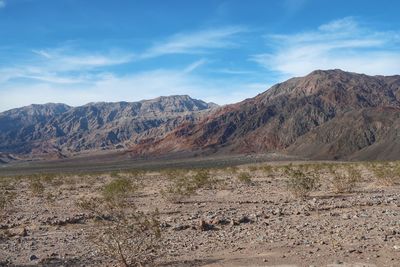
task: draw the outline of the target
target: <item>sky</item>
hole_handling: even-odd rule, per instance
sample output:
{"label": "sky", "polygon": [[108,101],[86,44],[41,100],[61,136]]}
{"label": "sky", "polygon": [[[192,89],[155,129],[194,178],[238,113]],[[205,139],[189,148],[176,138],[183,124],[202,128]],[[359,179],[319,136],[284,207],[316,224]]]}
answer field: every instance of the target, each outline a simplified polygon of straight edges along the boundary
{"label": "sky", "polygon": [[400,74],[400,1],[392,0],[247,0],[71,0],[0,0],[0,111],[36,103],[41,104],[50,102],[63,103],[75,106],[93,102],[137,101],[164,95],[186,94],[198,99],[223,105],[240,101],[267,90],[272,85],[295,76],[303,76],[317,69],[339,69],[372,75],[391,75]]}

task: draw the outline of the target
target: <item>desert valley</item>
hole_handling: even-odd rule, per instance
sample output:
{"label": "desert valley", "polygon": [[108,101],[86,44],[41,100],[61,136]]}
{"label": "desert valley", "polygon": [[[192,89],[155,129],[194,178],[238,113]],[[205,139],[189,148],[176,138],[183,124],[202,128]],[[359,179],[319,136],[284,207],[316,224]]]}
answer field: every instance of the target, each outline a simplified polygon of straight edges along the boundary
{"label": "desert valley", "polygon": [[341,0],[329,1],[307,0],[167,0],[0,0],[0,267],[386,267],[400,267],[400,18],[400,0]]}
{"label": "desert valley", "polygon": [[91,103],[77,108],[61,104],[33,105],[0,113],[1,185],[0,260],[4,266],[256,266],[396,266],[400,260],[400,234],[398,229],[400,212],[400,163],[394,160],[399,159],[400,76],[370,76],[337,70],[315,71],[304,77],[294,78],[274,86],[257,96],[232,105],[221,106],[184,96],[171,96],[131,103]]}

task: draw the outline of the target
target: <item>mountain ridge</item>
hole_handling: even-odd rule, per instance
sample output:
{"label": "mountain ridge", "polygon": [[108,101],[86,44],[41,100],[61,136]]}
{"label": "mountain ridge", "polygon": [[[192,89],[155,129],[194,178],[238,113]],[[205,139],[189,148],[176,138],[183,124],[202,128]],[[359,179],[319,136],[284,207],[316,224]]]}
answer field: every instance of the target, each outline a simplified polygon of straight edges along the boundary
{"label": "mountain ridge", "polygon": [[216,104],[206,102],[191,98],[186,95],[181,96],[175,95],[167,97],[159,97],[154,99],[135,102],[98,102],[76,107],[71,107],[64,104],[56,104],[32,105],[0,113],[0,137],[0,151],[9,153],[39,155],[44,154],[50,154],[57,157],[64,157],[74,153],[86,150],[99,150],[118,148],[122,148],[126,143],[139,141],[142,134],[148,136],[155,135],[159,136],[172,129],[178,124],[186,120],[196,120],[204,113],[216,108]]}
{"label": "mountain ridge", "polygon": [[[341,118],[346,113],[356,113],[363,109],[400,108],[400,76],[372,76],[335,70],[322,71],[317,70],[304,77],[292,78],[285,82],[274,85],[269,89],[253,98],[234,104],[223,107],[213,117],[204,119],[196,124],[188,124],[172,132],[164,139],[155,144],[135,148],[132,153],[162,153],[202,149],[224,150],[228,153],[257,153],[277,151],[291,153],[317,159],[355,159],[364,157],[354,155],[358,150],[366,148],[361,143],[372,145],[365,141],[355,144],[348,142],[347,146],[351,148],[347,154],[342,154],[336,149],[327,149],[324,155],[319,154],[313,155],[310,145],[305,150],[303,146],[294,145],[299,138],[305,136],[310,132],[329,121]],[[368,132],[377,133],[371,128],[374,124],[379,124],[383,118],[371,117],[372,121],[359,135],[368,135]],[[347,116],[347,120],[343,121],[346,127],[351,128],[352,122],[359,117]],[[310,136],[302,139],[305,144],[313,144],[316,140]],[[338,147],[334,139],[329,146]],[[387,114],[391,116],[397,116],[397,112]],[[399,153],[392,157],[400,158]],[[384,131],[390,131],[386,127]],[[371,154],[365,158],[371,158]]]}
{"label": "mountain ridge", "polygon": [[[303,77],[296,77],[275,85],[264,92],[240,102],[219,107],[214,104],[190,98],[188,95],[163,97],[135,102],[96,102],[77,107],[72,107],[62,104],[48,104],[44,107],[32,106],[35,111],[30,113],[27,107],[22,108],[21,113],[25,119],[16,120],[19,128],[17,140],[11,140],[10,135],[4,134],[6,116],[9,126],[19,110],[14,110],[0,113],[0,152],[35,155],[44,154],[54,154],[58,157],[66,157],[85,151],[121,149],[128,152],[133,157],[162,155],[172,153],[194,152],[199,153],[254,153],[277,152],[297,155],[313,159],[400,159],[400,120],[400,76],[371,76],[334,69],[336,70],[316,70]],[[26,121],[26,117],[32,119],[33,125],[21,128],[20,124]],[[399,152],[392,147],[399,147]]]}

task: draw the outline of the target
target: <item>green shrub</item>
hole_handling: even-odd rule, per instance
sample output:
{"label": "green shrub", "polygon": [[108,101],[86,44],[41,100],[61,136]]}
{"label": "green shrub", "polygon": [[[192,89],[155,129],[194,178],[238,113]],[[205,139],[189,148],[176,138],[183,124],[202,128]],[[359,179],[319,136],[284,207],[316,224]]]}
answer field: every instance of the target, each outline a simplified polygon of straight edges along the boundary
{"label": "green shrub", "polygon": [[102,193],[103,196],[106,201],[119,200],[126,197],[137,189],[128,178],[118,178],[113,180],[104,186]]}
{"label": "green shrub", "polygon": [[[105,255],[119,261],[122,266],[147,266],[152,263],[158,255],[158,251],[161,235],[158,218],[158,211],[151,214],[146,214],[137,210],[136,206],[128,201],[127,195],[125,193],[119,196],[118,202],[108,200],[103,197],[97,198],[84,198],[77,201],[77,205],[81,210],[92,212],[96,217],[95,223],[97,224],[96,231],[88,233],[89,240]],[[114,188],[119,188],[119,186],[113,187]]]}
{"label": "green shrub", "polygon": [[264,165],[261,167],[261,171],[262,170],[264,174],[269,175],[273,174],[274,169],[273,168],[271,165]]}
{"label": "green shrub", "polygon": [[305,198],[305,197],[309,196],[310,193],[318,188],[319,184],[318,183],[318,178],[314,175],[307,173],[305,173],[299,170],[294,170],[289,173],[289,177],[286,182],[287,188],[295,197]]}
{"label": "green shrub", "polygon": [[248,170],[251,172],[255,172],[259,169],[258,166],[252,165],[248,167]]}
{"label": "green shrub", "polygon": [[210,189],[216,186],[218,181],[211,177],[210,172],[204,169],[197,170],[192,176],[190,173],[186,173],[186,174],[181,171],[169,172],[168,177],[169,184],[165,190],[161,190],[161,194],[167,199],[174,202],[178,202],[185,198],[190,196],[196,193],[200,189]]}
{"label": "green shrub", "polygon": [[250,184],[252,183],[251,176],[248,172],[241,172],[237,177],[237,179],[241,182],[246,184]]}

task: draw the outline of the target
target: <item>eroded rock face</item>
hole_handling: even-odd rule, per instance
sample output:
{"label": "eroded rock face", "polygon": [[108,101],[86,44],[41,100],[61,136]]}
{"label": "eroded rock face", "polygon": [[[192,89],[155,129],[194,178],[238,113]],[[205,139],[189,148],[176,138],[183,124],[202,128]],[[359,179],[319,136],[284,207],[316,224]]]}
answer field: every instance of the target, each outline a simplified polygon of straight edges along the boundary
{"label": "eroded rock face", "polygon": [[212,103],[206,103],[200,100],[193,99],[188,96],[171,96],[131,103],[126,102],[110,103],[91,103],[78,107],[72,107],[62,104],[33,105],[0,113],[0,151],[21,154],[50,154],[60,157],[86,150],[93,150],[123,148],[139,142],[143,138],[159,138],[182,123],[187,121],[194,122],[217,106]]}
{"label": "eroded rock face", "polygon": [[223,107],[218,111],[200,121],[185,124],[175,130],[155,145],[141,146],[136,149],[137,153],[165,153],[171,151],[180,151],[202,149],[208,149],[247,153],[252,152],[283,151],[308,157],[319,158],[362,158],[371,159],[378,158],[382,159],[390,155],[389,159],[400,158],[400,149],[391,149],[394,143],[399,147],[400,76],[370,76],[336,70],[315,71],[304,77],[291,79],[285,82],[275,85],[265,92],[255,97],[236,104]]}
{"label": "eroded rock face", "polygon": [[336,70],[321,71],[317,70],[304,77],[294,78],[274,86],[256,97],[234,104],[218,108],[214,105],[185,96],[160,97],[156,99],[130,103],[125,102],[111,103],[92,103],[75,108],[60,104],[35,105],[0,113],[0,152],[17,154],[50,155],[61,158],[85,151],[110,150],[115,149],[129,151],[131,156],[152,155],[164,155],[169,153],[194,152],[246,153],[281,152],[317,159],[400,159],[400,76],[370,76]]}

